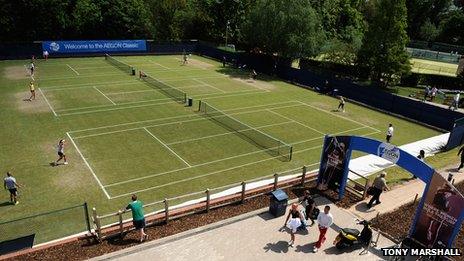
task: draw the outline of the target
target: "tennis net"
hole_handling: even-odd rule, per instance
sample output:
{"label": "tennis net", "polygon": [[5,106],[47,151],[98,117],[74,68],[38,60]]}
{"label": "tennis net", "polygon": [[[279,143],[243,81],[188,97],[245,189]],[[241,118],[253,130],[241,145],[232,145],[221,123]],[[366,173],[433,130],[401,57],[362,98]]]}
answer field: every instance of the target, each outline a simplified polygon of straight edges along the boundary
{"label": "tennis net", "polygon": [[203,101],[200,100],[199,111],[227,129],[233,131],[242,138],[255,145],[260,148],[262,148],[269,154],[276,157],[280,155],[282,159],[286,161],[290,161],[292,157],[292,146],[259,130],[244,123],[227,114]]}
{"label": "tennis net", "polygon": [[156,89],[160,90],[168,96],[172,98],[176,101],[180,103],[186,103],[187,99],[187,94],[184,92],[178,89],[163,82],[152,77],[141,71],[141,73],[140,71],[141,79],[147,83],[151,86],[156,88]]}
{"label": "tennis net", "polygon": [[132,66],[120,61],[113,57],[108,54],[105,54],[105,60],[112,64],[114,66],[123,71],[128,73],[132,75],[134,75],[134,69]]}

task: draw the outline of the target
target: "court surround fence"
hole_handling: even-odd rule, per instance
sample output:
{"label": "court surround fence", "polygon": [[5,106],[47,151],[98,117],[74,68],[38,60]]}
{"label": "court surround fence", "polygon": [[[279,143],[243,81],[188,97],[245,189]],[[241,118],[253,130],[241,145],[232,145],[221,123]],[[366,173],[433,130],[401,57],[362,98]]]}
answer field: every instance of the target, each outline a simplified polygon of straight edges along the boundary
{"label": "court surround fence", "polygon": [[[150,213],[145,216],[147,226],[152,226],[169,223],[169,221],[193,214],[208,212],[213,209],[219,208],[225,206],[239,203],[243,203],[247,200],[268,194],[272,191],[291,187],[304,187],[306,183],[317,181],[317,171],[309,173],[305,165],[302,168],[274,174],[224,186],[183,195],[145,204],[143,207],[145,211]],[[93,208],[91,217],[93,234],[100,240],[117,236],[121,236],[134,229],[131,222],[130,210],[122,210],[104,215],[99,215],[96,208]],[[367,194],[367,190],[370,184],[367,178],[360,180],[352,180],[355,186],[347,191],[356,196],[361,200],[365,198]],[[184,202],[173,207],[175,202]],[[301,174],[295,174],[296,170],[301,170]],[[101,225],[105,223],[112,223],[108,225]],[[226,193],[231,189],[232,193]],[[293,175],[289,179],[288,175]]]}
{"label": "court surround fence", "polygon": [[[0,222],[0,242],[10,241],[19,238],[31,235],[35,235],[34,244],[47,242],[55,239],[73,235],[85,231],[91,232],[91,227],[87,203],[83,203],[78,205],[24,217],[3,222]],[[49,224],[54,224],[53,226],[49,226]]]}

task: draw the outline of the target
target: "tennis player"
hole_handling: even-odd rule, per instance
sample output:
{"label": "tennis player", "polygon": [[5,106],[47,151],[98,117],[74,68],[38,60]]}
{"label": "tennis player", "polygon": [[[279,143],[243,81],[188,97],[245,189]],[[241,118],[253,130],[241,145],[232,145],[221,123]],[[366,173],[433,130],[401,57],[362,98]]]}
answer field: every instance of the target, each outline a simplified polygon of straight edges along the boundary
{"label": "tennis player", "polygon": [[17,200],[18,193],[16,189],[22,187],[17,183],[15,178],[14,178],[10,172],[7,172],[7,176],[4,180],[4,188],[8,190],[10,194],[10,201],[15,205],[19,203]]}
{"label": "tennis player", "polygon": [[31,94],[30,98],[28,100],[30,101],[35,100],[36,97],[35,92],[35,86],[33,81],[31,81],[29,85],[29,89]]}
{"label": "tennis player", "polygon": [[65,153],[64,154],[65,140],[63,139],[61,140],[60,140],[57,146],[57,153],[59,157],[57,161],[56,161],[54,165],[57,166],[59,161],[63,159],[64,161],[64,165],[66,165],[68,164]]}
{"label": "tennis player", "polygon": [[31,62],[29,67],[30,71],[30,75],[33,76],[34,76],[34,72],[35,68],[34,62]]}
{"label": "tennis player", "polygon": [[340,96],[339,104],[337,110],[338,111],[342,110],[342,112],[345,112],[345,107],[344,109],[345,104],[345,100],[344,100],[343,96]]}

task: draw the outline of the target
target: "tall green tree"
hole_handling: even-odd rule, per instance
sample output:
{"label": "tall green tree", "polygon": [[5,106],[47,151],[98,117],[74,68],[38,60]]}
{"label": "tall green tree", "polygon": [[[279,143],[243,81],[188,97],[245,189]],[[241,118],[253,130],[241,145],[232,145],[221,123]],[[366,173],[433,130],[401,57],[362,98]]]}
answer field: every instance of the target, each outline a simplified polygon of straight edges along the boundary
{"label": "tall green tree", "polygon": [[460,9],[461,10],[456,10],[449,13],[441,22],[439,26],[440,33],[437,39],[440,41],[452,44],[460,45],[464,45],[464,10]]}
{"label": "tall green tree", "polygon": [[437,25],[441,22],[441,17],[445,16],[448,10],[451,5],[453,0],[407,0],[406,2],[408,14],[408,34],[411,38],[416,39],[426,40],[421,35],[422,30],[421,29],[427,21],[430,21],[432,24]]}
{"label": "tall green tree", "polygon": [[316,56],[319,52],[326,38],[322,26],[320,17],[310,4],[309,0],[258,0],[256,4],[250,12],[243,27],[243,31],[244,39],[250,47],[259,49],[270,54],[277,54],[288,58],[309,57]]}
{"label": "tall green tree", "polygon": [[369,24],[367,32],[363,40],[363,44],[358,56],[358,62],[361,66],[370,70],[370,75],[372,80],[377,81],[385,85],[395,84],[401,75],[409,73],[410,69],[409,57],[405,50],[406,45],[408,42],[408,36],[406,31],[407,25],[407,14],[405,0],[378,0],[375,10],[372,23]]}

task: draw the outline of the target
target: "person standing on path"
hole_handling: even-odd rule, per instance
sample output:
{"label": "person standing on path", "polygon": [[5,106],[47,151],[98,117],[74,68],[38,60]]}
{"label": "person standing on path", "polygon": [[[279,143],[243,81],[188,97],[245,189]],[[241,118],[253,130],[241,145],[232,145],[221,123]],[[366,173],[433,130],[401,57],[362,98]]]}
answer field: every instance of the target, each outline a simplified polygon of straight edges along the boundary
{"label": "person standing on path", "polygon": [[380,197],[381,193],[385,190],[389,190],[389,188],[386,183],[385,176],[386,178],[386,173],[384,170],[379,176],[374,179],[373,185],[374,193],[371,199],[367,205],[367,208],[370,209],[375,201],[376,204],[380,204]]}
{"label": "person standing on path", "polygon": [[386,142],[389,143],[391,142],[391,138],[393,137],[394,131],[393,125],[390,123],[386,133]]}
{"label": "person standing on path", "polygon": [[144,232],[145,225],[145,220],[143,208],[143,204],[141,201],[137,200],[137,197],[134,193],[131,197],[132,201],[126,208],[126,210],[131,210],[133,219],[133,224],[135,228],[135,229],[139,231],[140,241],[140,243],[148,239],[148,235]]}
{"label": "person standing on path", "polygon": [[301,202],[302,205],[305,209],[306,216],[305,218],[306,220],[310,219],[312,223],[308,226],[313,226],[315,222],[314,221],[313,217],[312,217],[314,209],[315,209],[315,203],[313,199],[310,194],[309,190],[305,190],[304,193],[304,195]]}
{"label": "person standing on path", "polygon": [[452,104],[449,107],[449,109],[455,108],[452,110],[457,110],[459,107],[460,95],[459,91],[458,94],[457,92],[455,96],[454,96]]}
{"label": "person standing on path", "polygon": [[287,226],[290,230],[291,239],[288,244],[292,247],[295,241],[295,234],[297,230],[301,225],[301,220],[303,220],[303,218],[301,214],[298,210],[298,204],[295,203],[291,205],[291,209],[287,217],[285,222],[284,227]]}
{"label": "person standing on path", "polygon": [[4,180],[4,188],[8,190],[10,194],[10,201],[15,205],[19,203],[19,201],[17,201],[17,194],[18,196],[17,188],[20,188],[20,186],[16,181],[16,180],[9,171],[6,175],[7,176]]}
{"label": "person standing on path", "polygon": [[461,162],[457,170],[460,171],[460,169],[464,167],[464,146],[463,146],[459,149],[458,153],[458,157],[460,154],[461,158]]}
{"label": "person standing on path", "polygon": [[315,245],[312,252],[316,253],[321,247],[324,242],[325,242],[326,238],[325,236],[329,227],[333,224],[333,217],[331,213],[329,213],[330,211],[330,206],[324,206],[324,211],[319,214],[317,218],[318,225],[319,231],[320,232],[318,240]]}

